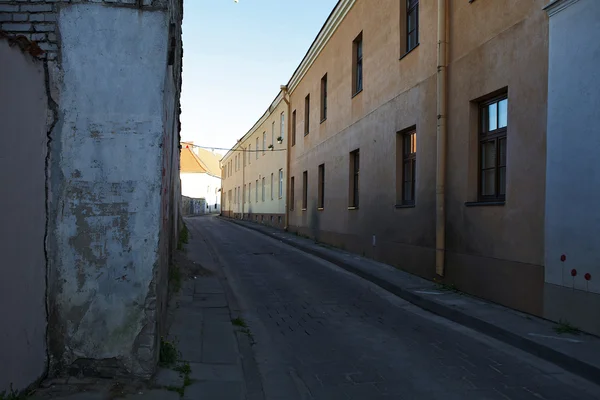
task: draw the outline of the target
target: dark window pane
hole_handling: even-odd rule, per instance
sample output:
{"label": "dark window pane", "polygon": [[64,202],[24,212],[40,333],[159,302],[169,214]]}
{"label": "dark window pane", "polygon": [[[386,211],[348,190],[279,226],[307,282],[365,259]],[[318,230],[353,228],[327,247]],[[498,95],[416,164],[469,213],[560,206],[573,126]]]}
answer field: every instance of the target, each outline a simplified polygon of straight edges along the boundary
{"label": "dark window pane", "polygon": [[411,161],[409,161],[404,163],[404,180],[405,182],[410,181],[412,180],[413,172],[413,166]]}
{"label": "dark window pane", "polygon": [[499,143],[499,163],[498,165],[502,166],[506,166],[506,137],[505,137],[498,139]]}
{"label": "dark window pane", "polygon": [[492,131],[497,129],[498,128],[497,123],[497,103],[493,103],[488,106],[488,131]]}
{"label": "dark window pane", "polygon": [[499,181],[499,195],[505,195],[506,179],[506,167],[502,167],[498,169]]}
{"label": "dark window pane", "polygon": [[507,99],[504,99],[498,103],[498,128],[503,128],[507,126]]}
{"label": "dark window pane", "polygon": [[413,182],[411,181],[408,181],[404,182],[404,187],[403,200],[406,201],[411,201],[412,199],[412,186]]}
{"label": "dark window pane", "polygon": [[417,21],[417,13],[414,11],[408,15],[408,32],[411,32],[415,30],[416,29]]}
{"label": "dark window pane", "polygon": [[482,180],[481,184],[482,196],[495,196],[495,179],[496,169],[490,169],[488,170],[483,170],[481,176],[481,180]]}
{"label": "dark window pane", "polygon": [[492,168],[496,166],[496,140],[481,143],[481,168],[484,169],[488,168]]}

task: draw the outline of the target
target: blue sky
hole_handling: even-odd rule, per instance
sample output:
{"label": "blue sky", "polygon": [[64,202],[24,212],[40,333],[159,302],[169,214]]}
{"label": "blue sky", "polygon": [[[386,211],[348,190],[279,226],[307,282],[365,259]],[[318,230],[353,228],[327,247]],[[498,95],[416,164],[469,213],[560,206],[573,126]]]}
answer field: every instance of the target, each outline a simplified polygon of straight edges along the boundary
{"label": "blue sky", "polygon": [[338,0],[239,0],[239,4],[231,0],[186,0],[184,4],[183,36],[184,46],[182,102],[182,140],[193,140],[197,145],[229,148],[252,127],[265,111],[278,93],[281,84],[286,84]]}

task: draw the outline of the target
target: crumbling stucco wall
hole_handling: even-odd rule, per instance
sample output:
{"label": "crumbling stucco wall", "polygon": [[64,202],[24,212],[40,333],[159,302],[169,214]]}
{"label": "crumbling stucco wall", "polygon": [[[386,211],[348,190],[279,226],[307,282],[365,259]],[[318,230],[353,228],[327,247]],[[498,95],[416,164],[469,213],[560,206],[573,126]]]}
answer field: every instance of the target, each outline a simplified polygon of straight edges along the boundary
{"label": "crumbling stucco wall", "polygon": [[9,47],[9,41],[0,39],[0,145],[0,186],[3,190],[0,199],[0,315],[0,393],[10,390],[10,385],[15,390],[22,390],[42,376],[46,368],[46,325],[45,292],[46,266],[44,247],[44,237],[46,221],[45,202],[45,164],[47,144],[46,126],[47,104],[43,64],[17,46]]}
{"label": "crumbling stucco wall", "polygon": [[167,65],[169,27],[167,10],[163,9],[146,10],[124,7],[111,7],[101,4],[84,3],[61,6],[58,18],[60,37],[60,72],[58,121],[53,133],[51,184],[52,198],[51,220],[49,314],[51,330],[49,340],[53,370],[89,374],[129,374],[147,376],[153,372],[157,355],[157,282],[161,265],[159,243],[161,220],[162,165],[164,148],[163,90]]}

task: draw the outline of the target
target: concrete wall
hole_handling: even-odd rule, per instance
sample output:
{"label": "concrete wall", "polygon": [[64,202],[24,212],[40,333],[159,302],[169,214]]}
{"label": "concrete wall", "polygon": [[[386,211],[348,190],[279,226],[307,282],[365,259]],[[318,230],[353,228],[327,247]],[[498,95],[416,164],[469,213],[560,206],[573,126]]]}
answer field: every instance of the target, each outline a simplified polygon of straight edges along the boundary
{"label": "concrete wall", "polygon": [[[316,39],[326,43],[308,64],[303,63],[290,82],[291,110],[296,110],[296,145],[291,148],[289,176],[295,178],[295,203],[290,215],[290,228],[320,240],[368,256],[430,279],[434,278],[436,146],[436,94],[437,2],[424,1],[419,3],[420,45],[407,54],[402,54],[401,2],[384,2],[373,8],[367,0],[356,0],[346,15],[339,18],[334,14],[330,27],[341,21],[330,38]],[[547,18],[543,10],[546,0],[522,1],[502,1],[448,2],[449,56],[447,195],[447,256],[446,279],[460,289],[521,310],[541,315],[543,307],[543,227],[547,65]],[[509,113],[506,202],[495,206],[471,204],[477,197],[478,149],[477,131],[478,99],[504,89],[508,91]],[[416,202],[414,207],[397,207],[401,168],[397,168],[397,158],[401,157],[398,132],[414,126],[417,132]],[[352,91],[352,42],[362,32],[363,41],[364,89],[353,97]],[[360,208],[349,209],[349,186],[350,152],[360,148]],[[320,81],[326,73],[328,80],[328,117],[320,122]],[[325,163],[325,203],[322,211],[317,209],[318,166]],[[304,136],[304,99],[309,93],[311,98],[309,135]],[[308,172],[308,208],[301,208],[302,174]],[[339,9],[353,1],[342,1]]]}
{"label": "concrete wall", "polygon": [[172,164],[169,144],[176,125],[172,117],[164,116],[165,96],[174,96],[174,91],[166,87],[169,23],[166,9],[142,10],[123,7],[108,7],[101,4],[73,4],[60,8],[58,19],[61,41],[61,61],[57,87],[58,119],[53,133],[51,184],[49,306],[51,333],[49,339],[53,370],[89,374],[134,374],[148,377],[153,371],[157,355],[160,296],[165,291],[159,284],[165,277],[160,241],[164,236],[168,244],[169,212],[160,206],[173,195],[161,177],[165,175],[164,165]]}
{"label": "concrete wall", "polygon": [[43,64],[28,54],[23,54],[18,47],[10,48],[7,41],[0,39],[0,119],[0,187],[4,188],[0,201],[0,292],[0,314],[2,318],[0,333],[0,392],[9,391],[11,383],[14,390],[22,390],[42,376],[46,369],[46,320],[45,295],[46,263],[44,249],[44,238],[46,222],[45,201],[45,161],[47,150],[47,133],[46,129],[47,101]]}
{"label": "concrete wall", "polygon": [[[249,132],[244,135],[232,149],[221,161],[223,168],[223,185],[222,210],[226,216],[236,216],[262,220],[266,217],[270,222],[271,216],[276,216],[276,221],[285,214],[287,175],[286,158],[288,119],[288,108],[280,93],[268,110]],[[280,168],[283,173],[281,196],[279,196],[279,172]],[[284,125],[282,133],[280,121],[282,112],[284,116]],[[235,198],[236,188],[240,192],[239,201]],[[284,138],[281,144],[276,141],[279,136]],[[273,144],[273,152],[267,147]],[[264,201],[263,198],[263,177],[264,179]],[[265,137],[265,141],[263,146],[263,133]],[[271,184],[271,175],[274,176]]]}
{"label": "concrete wall", "polygon": [[[600,234],[600,211],[596,200],[599,193],[600,167],[598,156],[600,149],[600,128],[596,121],[600,107],[600,74],[598,67],[600,56],[597,42],[589,39],[600,37],[600,2],[593,0],[557,1],[550,10],[550,28],[548,106],[547,163],[546,185],[545,316],[556,320],[563,319],[582,329],[600,334],[600,250],[597,245]],[[577,275],[572,276],[573,269]]]}

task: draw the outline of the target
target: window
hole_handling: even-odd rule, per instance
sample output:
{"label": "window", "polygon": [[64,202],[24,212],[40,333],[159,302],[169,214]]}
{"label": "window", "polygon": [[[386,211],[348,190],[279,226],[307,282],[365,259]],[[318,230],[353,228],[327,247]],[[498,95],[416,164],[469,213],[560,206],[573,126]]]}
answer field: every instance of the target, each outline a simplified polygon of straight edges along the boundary
{"label": "window", "polygon": [[247,185],[245,184],[244,183],[243,200],[242,198],[243,203],[246,203],[246,191]]}
{"label": "window", "polygon": [[293,177],[291,177],[290,182],[290,201],[289,206],[290,210],[294,211],[295,201],[295,178]]}
{"label": "window", "polygon": [[305,210],[307,209],[307,203],[308,195],[307,191],[308,177],[308,172],[304,170],[303,175],[303,191],[302,196],[303,194],[302,201],[302,209]]}
{"label": "window", "polygon": [[321,111],[320,109],[321,117],[321,122],[325,121],[327,118],[327,74],[325,74],[321,80]]}
{"label": "window", "polygon": [[285,133],[285,115],[283,111],[280,115],[280,136],[282,140],[283,140]]}
{"label": "window", "polygon": [[238,187],[237,190],[237,203],[240,204],[240,187]]}
{"label": "window", "polygon": [[255,150],[256,155],[256,159],[258,159],[259,155],[259,139],[257,136],[256,141],[256,152]]}
{"label": "window", "polygon": [[249,189],[248,194],[248,202],[251,203],[251,183],[249,183],[248,186]]}
{"label": "window", "polygon": [[410,52],[413,49],[419,44],[419,33],[418,29],[419,19],[419,0],[406,0],[406,53]]}
{"label": "window", "polygon": [[283,196],[283,171],[281,168],[279,171],[279,198],[281,199]]}
{"label": "window", "polygon": [[318,209],[323,209],[324,207],[324,203],[325,173],[325,166],[326,165],[322,164],[318,166]]}
{"label": "window", "polygon": [[237,171],[237,156],[238,155],[234,156],[234,161],[235,159],[234,166],[234,171]]}
{"label": "window", "polygon": [[262,149],[263,155],[265,155],[266,149],[266,132],[267,131],[263,132],[262,143]]}
{"label": "window", "polygon": [[255,202],[258,203],[258,199],[259,199],[258,195],[259,191],[258,193],[259,182],[257,178],[256,182],[255,191]]}
{"label": "window", "polygon": [[273,121],[272,124],[272,130],[271,141],[271,145],[274,146],[275,140],[274,141],[275,137],[275,121]]}
{"label": "window", "polygon": [[274,198],[274,175],[275,174],[271,173],[271,186],[270,184],[271,192],[271,200],[275,199]]}
{"label": "window", "polygon": [[294,110],[292,114],[292,127],[291,125],[292,133],[292,146],[295,146],[296,142],[296,110]]}
{"label": "window", "polygon": [[234,204],[238,203],[237,202],[237,187],[235,187],[234,190]]}
{"label": "window", "polygon": [[403,162],[402,169],[402,193],[401,202],[405,205],[413,205],[415,201],[416,165],[416,130],[411,130],[401,134],[402,146],[402,158]]}
{"label": "window", "polygon": [[248,163],[251,164],[251,154],[252,150],[251,145],[249,145],[248,150],[249,154],[248,155]]}
{"label": "window", "polygon": [[480,157],[479,161],[480,169],[480,180],[479,193],[480,201],[505,201],[506,173],[506,163],[508,112],[508,101],[506,95],[483,103],[480,105]]}
{"label": "window", "polygon": [[349,200],[350,198],[349,207],[352,208],[358,208],[359,204],[359,181],[360,159],[360,153],[358,149],[350,153],[350,187]]}
{"label": "window", "polygon": [[305,136],[309,134],[310,118],[310,94],[308,94],[305,98],[305,113],[304,130],[304,134]]}
{"label": "window", "polygon": [[265,179],[266,178],[262,177],[262,202],[266,201],[265,200]]}
{"label": "window", "polygon": [[363,42],[362,31],[353,42],[353,82],[352,86],[353,92],[353,96],[357,94],[363,90]]}

